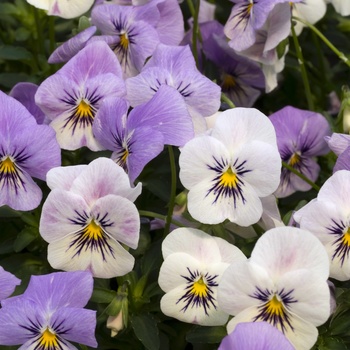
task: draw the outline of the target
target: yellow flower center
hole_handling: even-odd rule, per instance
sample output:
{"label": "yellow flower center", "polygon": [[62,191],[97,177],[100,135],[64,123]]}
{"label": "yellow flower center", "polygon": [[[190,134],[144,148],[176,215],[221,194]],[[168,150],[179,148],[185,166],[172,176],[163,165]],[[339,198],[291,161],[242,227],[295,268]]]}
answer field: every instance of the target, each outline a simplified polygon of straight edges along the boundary
{"label": "yellow flower center", "polygon": [[124,33],[119,35],[120,39],[120,44],[123,49],[123,50],[127,50],[129,45],[129,40],[127,34],[128,33]]}
{"label": "yellow flower center", "polygon": [[94,118],[94,111],[91,105],[82,99],[76,108],[76,116],[79,118]]}
{"label": "yellow flower center", "polygon": [[236,81],[234,77],[232,75],[228,74],[224,74],[223,77],[223,81],[221,85],[223,90],[226,91],[233,89],[236,85]]}
{"label": "yellow flower center", "polygon": [[249,13],[250,15],[253,5],[252,1],[247,7],[246,12],[249,16]]}
{"label": "yellow flower center", "polygon": [[278,299],[276,295],[275,294],[271,300],[267,302],[266,307],[266,313],[270,316],[271,316],[275,315],[279,317],[283,317],[285,313],[285,311],[283,303],[280,301]]}
{"label": "yellow flower center", "polygon": [[194,283],[191,290],[191,294],[193,294],[198,297],[203,298],[207,297],[208,291],[208,287],[206,283],[204,282],[203,277],[199,277],[201,278],[195,282]]}
{"label": "yellow flower center", "polygon": [[39,340],[39,345],[40,345],[42,349],[51,349],[49,350],[55,349],[59,349],[59,344],[57,335],[54,333],[53,333],[47,328],[42,334]]}
{"label": "yellow flower center", "polygon": [[342,244],[346,245],[346,246],[350,247],[350,228],[348,228],[346,232],[344,234],[342,238]]}
{"label": "yellow flower center", "polygon": [[91,240],[95,240],[95,241],[99,240],[103,238],[103,232],[102,227],[97,224],[94,220],[92,220],[85,229],[83,235],[83,237],[88,239]]}
{"label": "yellow flower center", "polygon": [[299,163],[301,158],[300,154],[296,153],[294,153],[291,157],[289,161],[289,165],[293,166]]}
{"label": "yellow flower center", "polygon": [[4,160],[0,161],[0,173],[3,174],[11,174],[16,173],[16,169],[15,164],[10,158],[11,157],[6,157]]}
{"label": "yellow flower center", "polygon": [[232,188],[236,188],[237,186],[238,180],[237,175],[233,172],[231,168],[227,168],[229,169],[221,175],[219,185],[225,187]]}

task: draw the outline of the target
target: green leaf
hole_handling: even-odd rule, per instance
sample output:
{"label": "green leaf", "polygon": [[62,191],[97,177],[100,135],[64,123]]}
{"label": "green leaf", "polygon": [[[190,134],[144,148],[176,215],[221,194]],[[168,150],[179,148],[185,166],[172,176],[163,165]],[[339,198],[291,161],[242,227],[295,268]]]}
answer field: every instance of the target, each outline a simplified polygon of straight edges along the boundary
{"label": "green leaf", "polygon": [[98,288],[94,288],[91,299],[89,299],[93,302],[100,303],[111,303],[114,298],[116,297],[117,293],[116,291],[106,289]]}
{"label": "green leaf", "polygon": [[11,60],[31,60],[33,57],[30,51],[29,51],[22,47],[16,46],[4,45],[0,45],[0,59]]}
{"label": "green leaf", "polygon": [[347,350],[348,348],[341,339],[337,338],[333,338],[327,337],[328,338],[324,338],[324,342],[323,343],[319,348],[319,350]]}
{"label": "green leaf", "polygon": [[151,350],[158,350],[160,347],[159,330],[158,332],[157,324],[153,316],[149,314],[143,314],[145,315],[134,316],[130,319],[132,327],[134,330],[135,334],[145,347],[146,349]]}
{"label": "green leaf", "polygon": [[26,227],[18,234],[13,246],[15,252],[17,252],[17,253],[21,251],[25,248],[39,236],[39,232],[32,227]]}
{"label": "green leaf", "polygon": [[226,328],[222,326],[210,327],[202,327],[198,326],[200,327],[195,327],[188,332],[186,336],[186,340],[189,342],[194,343],[202,343],[213,344],[221,342],[221,341],[227,334]]}
{"label": "green leaf", "polygon": [[78,32],[80,32],[90,27],[91,25],[89,18],[85,16],[81,16],[79,19],[78,30]]}
{"label": "green leaf", "polygon": [[[29,78],[28,75],[27,75],[23,73],[0,73],[0,85],[6,88],[12,88],[15,84],[19,82],[28,81]],[[1,47],[0,49],[1,51]]]}
{"label": "green leaf", "polygon": [[280,42],[277,47],[276,49],[278,57],[278,59],[282,58],[286,51],[287,44],[288,46],[289,44],[289,39],[287,36],[287,38]]}

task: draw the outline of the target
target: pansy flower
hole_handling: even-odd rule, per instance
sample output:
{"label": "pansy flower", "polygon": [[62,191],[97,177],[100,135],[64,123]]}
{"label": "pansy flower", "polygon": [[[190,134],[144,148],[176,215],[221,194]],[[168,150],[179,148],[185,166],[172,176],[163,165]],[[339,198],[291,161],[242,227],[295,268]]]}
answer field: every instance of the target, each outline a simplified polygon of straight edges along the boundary
{"label": "pansy flower", "polygon": [[112,158],[116,163],[123,167],[128,174],[132,183],[135,180],[147,163],[158,155],[163,149],[165,144],[177,146],[182,146],[193,137],[193,128],[192,121],[185,104],[181,96],[174,88],[167,86],[162,86],[152,98],[149,102],[135,107],[128,115],[128,110],[129,106],[125,100],[112,98],[105,101],[97,114],[93,130],[96,137],[105,148],[113,151]]}
{"label": "pansy flower", "polygon": [[139,6],[125,6],[108,3],[96,6],[92,12],[92,23],[104,34],[96,39],[106,40],[116,55],[121,65],[124,77],[129,77],[137,75],[141,70],[147,58],[151,56],[159,42],[158,34],[154,26],[158,23],[160,15],[158,10],[156,4]]}
{"label": "pansy flower", "polygon": [[43,206],[39,229],[42,237],[49,243],[48,250],[48,260],[53,268],[69,271],[74,270],[90,270],[95,277],[109,278],[126,274],[132,270],[134,263],[134,257],[121,245],[123,244],[136,250],[138,244],[139,236],[140,221],[137,209],[133,202],[141,192],[141,183],[131,189],[129,180],[123,169],[109,158],[99,158],[86,165],[53,168],[47,175],[47,184],[52,190]]}
{"label": "pansy flower", "polygon": [[212,224],[220,223],[227,219],[241,226],[248,226],[258,221],[262,214],[263,210],[260,198],[270,195],[277,189],[279,181],[281,162],[276,143],[276,137],[273,126],[267,117],[256,109],[240,108],[223,111],[218,117],[214,127],[210,133],[199,136],[191,140],[182,148],[179,160],[180,170],[180,179],[183,185],[189,190],[188,197],[188,209],[193,218],[203,223]]}
{"label": "pansy flower", "polygon": [[97,141],[92,132],[92,127],[96,113],[104,99],[111,96],[118,97],[125,97],[125,85],[122,79],[122,73],[120,65],[116,57],[106,43],[102,42],[93,42],[88,45],[76,55],[57,72],[45,80],[39,87],[35,96],[35,101],[51,121],[50,126],[56,131],[56,135],[58,142],[63,149],[74,150],[85,146],[94,151],[102,150],[103,148]]}
{"label": "pansy flower", "polygon": [[202,116],[209,116],[216,112],[220,106],[220,87],[201,74],[197,69],[195,61],[188,45],[182,47],[170,46],[159,44],[153,55],[144,67],[141,73],[135,77],[126,80],[127,92],[127,97],[130,103],[133,107],[150,100],[153,95],[157,92],[161,85],[168,85],[173,87],[178,90],[183,97],[191,115],[191,111],[195,111]]}
{"label": "pansy flower", "polygon": [[[326,119],[320,114],[312,111],[302,110],[289,106],[287,106],[271,115],[270,119],[276,130],[278,148],[281,155],[282,160],[287,163],[312,181],[316,180],[321,169],[314,158],[328,153],[329,149],[324,139],[324,137],[330,134],[330,128]],[[288,170],[284,168],[281,175],[281,181],[279,187],[275,193],[276,197],[285,197],[297,191],[307,191],[312,187],[299,177]]]}
{"label": "pansy flower", "polygon": [[217,302],[217,288],[225,269],[232,263],[246,260],[245,256],[238,248],[222,239],[221,238],[213,237],[200,230],[192,228],[180,228],[171,232],[164,240],[162,244],[162,250],[164,261],[161,267],[158,281],[161,288],[166,293],[161,300],[161,309],[163,313],[184,322],[193,323],[201,325],[224,325],[227,321],[228,315],[219,308]]}
{"label": "pansy flower", "polygon": [[246,322],[238,324],[233,331],[222,340],[218,349],[219,350],[295,350],[295,349],[281,331],[280,331],[268,323],[269,322]]}
{"label": "pansy flower", "polygon": [[226,312],[235,317],[228,322],[227,327],[228,333],[232,332],[239,323],[246,322],[268,322],[281,331],[297,350],[309,350],[317,340],[318,332],[316,327],[325,323],[330,314],[330,291],[327,281],[329,274],[329,263],[327,254],[321,242],[308,231],[289,227],[282,227],[268,230],[257,242],[249,260],[232,264],[225,271],[219,284],[218,291],[218,298],[219,306]]}
{"label": "pansy flower", "polygon": [[33,181],[32,177],[45,181],[46,173],[52,168],[61,165],[61,154],[60,149],[55,137],[55,133],[53,129],[46,125],[38,125],[35,119],[21,103],[0,91],[0,206],[7,205],[16,210],[26,211],[34,209],[39,205],[42,197],[42,192],[39,186]]}
{"label": "pansy flower", "polygon": [[0,311],[0,345],[22,345],[20,349],[52,350],[57,349],[63,349],[76,350],[77,348],[70,343],[71,341],[96,348],[97,344],[94,333],[96,325],[96,311],[84,309],[91,296],[93,287],[93,278],[89,272],[78,271],[74,272],[60,272],[39,276],[32,276],[24,294],[3,301]]}
{"label": "pansy flower", "polygon": [[294,214],[294,218],[301,228],[310,231],[324,244],[330,260],[330,276],[341,281],[350,279],[350,223],[349,219],[350,215],[350,207],[348,198],[350,191],[350,172],[347,170],[339,170],[332,175],[324,184],[321,188],[316,198]]}

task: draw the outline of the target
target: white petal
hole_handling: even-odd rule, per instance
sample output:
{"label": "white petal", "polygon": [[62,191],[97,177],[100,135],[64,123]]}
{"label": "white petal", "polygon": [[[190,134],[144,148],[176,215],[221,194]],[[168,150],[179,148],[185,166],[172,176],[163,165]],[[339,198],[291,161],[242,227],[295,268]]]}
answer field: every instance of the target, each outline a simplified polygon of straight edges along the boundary
{"label": "white petal", "polygon": [[221,238],[217,237],[213,237],[217,244],[219,248],[222,262],[228,263],[229,264],[240,261],[246,261],[247,259],[246,257],[241,250],[232,244],[229,243],[225,240]]}
{"label": "white petal", "polygon": [[180,252],[186,253],[190,255],[199,261],[214,263],[221,262],[221,256],[219,248],[213,237],[206,233],[200,230],[192,228],[179,228],[174,230],[163,240],[162,247],[162,253],[165,260],[170,254]]}
{"label": "white petal", "polygon": [[219,284],[218,291],[218,300],[220,308],[231,315],[236,315],[244,310],[253,306],[259,305],[261,301],[251,296],[253,295],[257,288],[264,289],[273,290],[274,286],[273,282],[268,274],[264,269],[257,265],[248,261],[241,261],[230,265],[225,271]]}
{"label": "white petal", "polygon": [[46,176],[46,181],[48,186],[51,190],[55,188],[66,190],[70,190],[70,188],[74,180],[88,165],[76,165],[74,166],[57,167],[50,170],[49,171]]}
{"label": "white petal", "polygon": [[222,112],[217,118],[215,126],[212,132],[212,136],[223,142],[228,149],[233,152],[242,145],[250,141],[256,140],[268,143],[277,148],[275,131],[273,126],[268,117],[256,109],[252,108],[234,108]]}
{"label": "white petal", "polygon": [[108,239],[108,243],[114,253],[107,252],[105,251],[103,256],[100,249],[85,247],[79,252],[76,245],[71,246],[74,239],[74,235],[69,235],[62,239],[49,244],[48,249],[48,261],[53,268],[67,271],[84,270],[90,270],[94,277],[103,278],[110,278],[118,276],[123,276],[132,270],[134,265],[134,257],[129,253],[117,242],[110,238]]}
{"label": "white petal", "polygon": [[287,272],[304,268],[314,271],[322,279],[326,280],[329,275],[329,263],[327,254],[321,242],[313,235],[307,231],[291,227],[279,227],[270,230],[260,237],[255,246],[251,255],[251,261],[266,269],[275,279]]}
{"label": "white petal", "polygon": [[48,13],[50,15],[56,15],[60,17],[69,19],[70,18],[74,18],[79,16],[83,14],[88,11],[94,2],[94,0],[56,0],[51,3]]}
{"label": "white petal", "polygon": [[262,214],[262,207],[261,202],[254,189],[246,181],[241,186],[242,192],[242,196],[237,196],[235,197],[222,194],[218,195],[211,190],[213,186],[214,182],[205,180],[191,188],[188,194],[188,209],[193,218],[205,224],[217,224],[222,222],[227,219],[242,226],[248,226],[257,222],[260,218]]}

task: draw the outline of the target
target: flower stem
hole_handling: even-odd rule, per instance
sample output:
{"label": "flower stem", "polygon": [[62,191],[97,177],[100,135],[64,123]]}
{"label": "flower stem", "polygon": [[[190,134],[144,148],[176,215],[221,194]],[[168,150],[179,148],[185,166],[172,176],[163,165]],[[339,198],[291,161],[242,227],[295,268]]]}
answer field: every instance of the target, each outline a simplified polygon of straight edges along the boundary
{"label": "flower stem", "polygon": [[169,203],[168,212],[166,218],[166,222],[164,230],[164,237],[167,236],[170,230],[170,225],[172,220],[172,216],[175,204],[176,190],[177,174],[176,169],[174,152],[172,146],[168,146],[169,158],[170,162],[171,174],[171,190]]}
{"label": "flower stem", "polygon": [[200,38],[199,28],[199,24],[198,20],[200,4],[200,0],[195,1],[197,2],[196,3],[195,7],[192,1],[194,0],[187,0],[187,3],[189,7],[191,14],[193,18],[192,39],[192,51],[196,64],[197,68],[199,68],[198,65],[199,64],[198,60],[197,39]]}
{"label": "flower stem", "polygon": [[314,110],[314,106],[309,82],[307,75],[307,70],[306,72],[305,64],[300,45],[299,44],[298,38],[295,32],[295,30],[293,24],[293,22],[291,28],[294,43],[301,71],[302,79],[304,84],[305,92],[307,100],[309,110]]}
{"label": "flower stem", "polygon": [[227,104],[230,108],[234,108],[236,107],[234,103],[231,101],[232,100],[227,97],[229,96],[226,96],[222,91],[221,96],[221,100]]}
{"label": "flower stem", "polygon": [[[149,211],[139,210],[139,215],[141,216],[148,217],[157,218],[165,222],[166,220],[166,216],[161,214]],[[184,227],[186,226],[178,221],[172,219],[171,222],[172,223],[177,226],[180,227]]]}
{"label": "flower stem", "polygon": [[350,67],[350,60],[329,41],[316,27],[304,20],[298,17],[293,16],[292,19],[296,20],[302,23],[308,27],[325,43],[339,58],[341,60]]}
{"label": "flower stem", "polygon": [[299,177],[307,183],[314,189],[317,191],[321,190],[319,189],[321,188],[304,175],[297,171],[297,170],[287,163],[283,161],[282,162],[283,167],[290,171]]}

